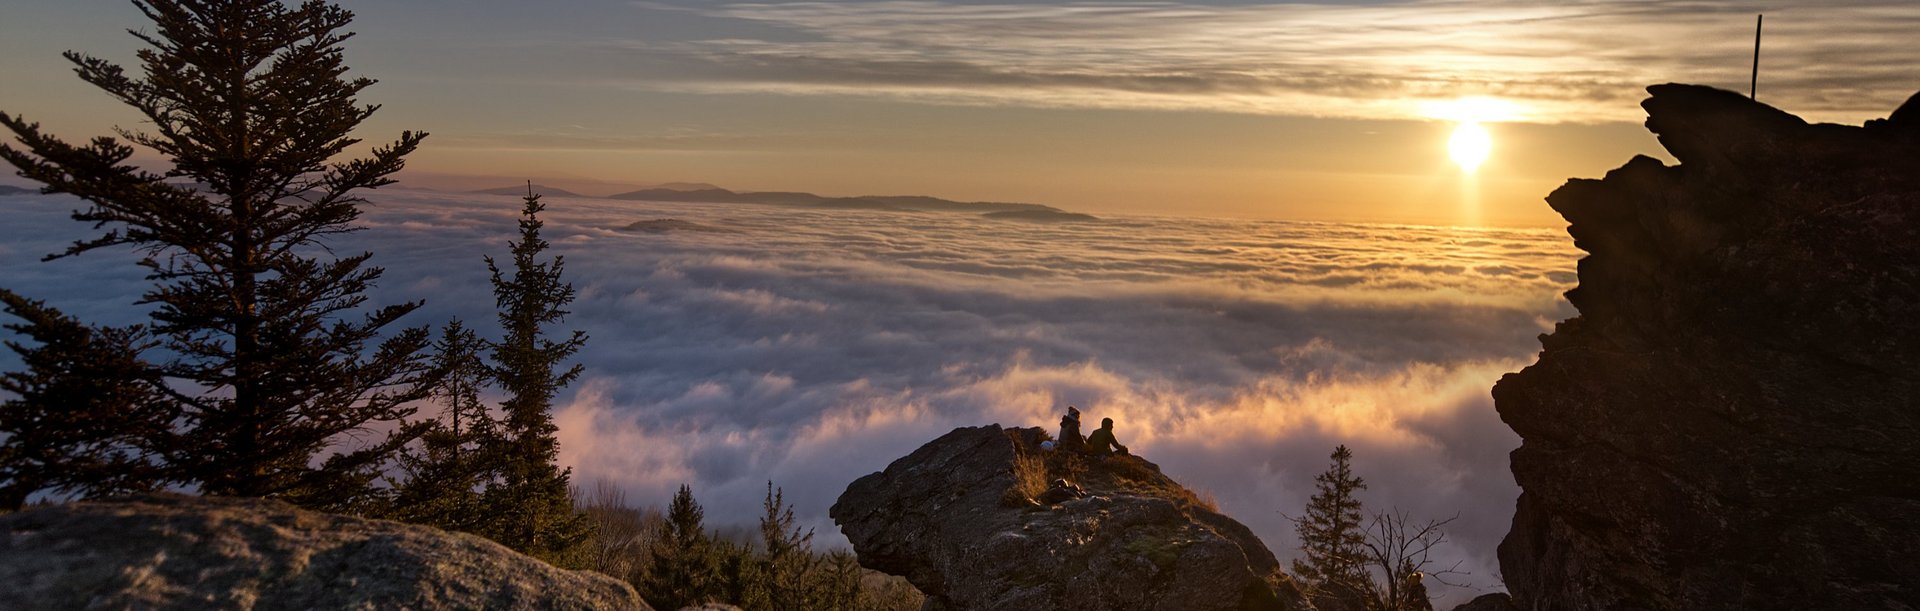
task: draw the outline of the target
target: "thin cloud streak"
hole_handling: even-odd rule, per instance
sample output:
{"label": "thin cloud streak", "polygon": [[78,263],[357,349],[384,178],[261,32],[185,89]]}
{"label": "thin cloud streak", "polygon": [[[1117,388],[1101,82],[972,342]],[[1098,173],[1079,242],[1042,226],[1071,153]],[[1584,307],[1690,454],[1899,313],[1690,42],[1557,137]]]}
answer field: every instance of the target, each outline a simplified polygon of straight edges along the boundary
{"label": "thin cloud streak", "polygon": [[868,2],[729,3],[693,6],[641,4],[646,10],[674,10],[777,27],[793,36],[664,42],[625,40],[594,43],[625,50],[645,66],[642,81],[610,74],[605,83],[679,92],[863,96],[951,104],[1194,110],[1371,119],[1423,118],[1423,104],[1474,94],[1515,100],[1526,109],[1522,120],[1552,123],[1639,120],[1635,107],[1645,85],[1673,80],[1735,86],[1747,84],[1754,12],[1773,12],[1762,62],[1762,98],[1811,117],[1855,122],[1884,113],[1920,85],[1905,68],[1920,60],[1908,38],[1920,25],[1920,7],[1896,2],[1843,2],[1776,10],[1730,0],[1687,2],[1579,2],[1550,4],[1445,0],[1362,5],[1297,4],[1220,5],[1170,3],[964,4],[923,0]]}

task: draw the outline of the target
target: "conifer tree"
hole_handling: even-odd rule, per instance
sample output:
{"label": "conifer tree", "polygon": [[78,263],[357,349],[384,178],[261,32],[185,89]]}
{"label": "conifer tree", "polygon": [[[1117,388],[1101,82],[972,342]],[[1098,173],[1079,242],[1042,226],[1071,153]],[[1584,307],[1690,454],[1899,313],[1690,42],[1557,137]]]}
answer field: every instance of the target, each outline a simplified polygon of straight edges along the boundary
{"label": "conifer tree", "polygon": [[718,571],[718,584],[715,589],[714,599],[732,604],[746,611],[769,611],[775,608],[775,602],[768,591],[766,574],[761,558],[749,544],[725,540],[716,533],[712,538],[713,546],[712,556]]}
{"label": "conifer tree", "polygon": [[[347,77],[341,48],[352,13],[318,0],[290,7],[279,0],[136,0],[134,4],[155,26],[133,35],[151,47],[138,52],[141,74],[135,75],[109,61],[69,52],[80,78],[140,112],[150,131],[125,129],[78,146],[56,138],[21,117],[0,113],[19,146],[0,144],[0,156],[50,193],[70,193],[88,204],[72,216],[105,232],[76,242],[56,256],[75,256],[98,248],[129,247],[140,250],[152,287],[144,293],[157,350],[136,352],[154,360],[150,371],[126,379],[164,378],[155,388],[171,405],[153,412],[172,420],[122,421],[125,430],[154,432],[146,441],[167,478],[212,494],[282,498],[308,507],[352,511],[379,495],[372,483],[413,431],[345,443],[346,433],[391,427],[411,414],[409,403],[422,397],[426,330],[384,331],[418,306],[417,302],[368,309],[364,292],[382,275],[367,253],[338,257],[324,250],[323,238],[355,230],[362,190],[386,185],[426,134],[403,132],[395,143],[374,148],[368,157],[341,162],[332,160],[360,141],[349,134],[378,107],[358,105],[355,96],[374,81]],[[136,145],[158,152],[172,167],[162,174],[127,164]]]}
{"label": "conifer tree", "polygon": [[492,509],[484,504],[481,495],[498,474],[503,454],[498,424],[480,397],[489,375],[481,355],[486,343],[457,319],[447,324],[433,346],[435,382],[432,394],[443,410],[440,418],[421,423],[424,430],[417,446],[404,453],[400,461],[404,478],[392,483],[397,495],[389,518],[451,530],[486,535],[491,523]]}
{"label": "conifer tree", "polygon": [[827,554],[824,564],[825,569],[820,580],[820,592],[819,607],[829,609],[858,609],[869,608],[874,606],[867,596],[863,596],[863,572],[854,553],[842,550],[837,550]]}
{"label": "conifer tree", "polygon": [[1363,480],[1352,473],[1350,462],[1352,452],[1342,444],[1333,451],[1329,468],[1315,478],[1316,489],[1303,515],[1294,520],[1304,557],[1293,562],[1292,571],[1319,607],[1322,600],[1338,604],[1362,601],[1371,587],[1366,570],[1365,534],[1362,528],[1362,504],[1354,495],[1367,487]]}
{"label": "conifer tree", "polygon": [[563,258],[539,259],[549,244],[539,235],[544,223],[537,216],[545,207],[529,187],[519,223],[520,239],[510,244],[514,262],[510,276],[490,257],[486,257],[504,334],[493,346],[489,376],[506,393],[498,431],[504,456],[498,480],[485,492],[485,503],[500,520],[494,532],[485,533],[504,545],[551,561],[587,540],[591,523],[574,507],[570,494],[570,471],[557,468],[557,430],[550,412],[556,392],[582,374],[579,364],[561,370],[562,362],[580,349],[587,337],[578,330],[559,342],[546,337],[545,327],[560,322],[568,312],[563,308],[574,299],[575,289],[562,281]]}
{"label": "conifer tree", "polygon": [[817,559],[810,548],[814,532],[810,528],[803,531],[795,525],[795,518],[792,508],[784,503],[783,490],[776,489],[769,480],[759,526],[762,542],[761,568],[767,594],[775,610],[808,609],[818,606],[818,590],[812,580]]}
{"label": "conifer tree", "polygon": [[18,510],[37,491],[80,496],[108,495],[150,490],[166,483],[153,457],[169,439],[170,430],[162,424],[170,421],[176,407],[162,397],[154,369],[137,356],[150,340],[144,328],[92,327],[39,303],[0,288],[0,299],[7,313],[25,321],[4,327],[39,344],[35,347],[9,340],[5,344],[20,356],[28,370],[0,375],[0,390],[12,395],[0,408],[0,498],[0,511]]}
{"label": "conifer tree", "polygon": [[655,608],[674,609],[713,601],[721,591],[720,569],[715,542],[705,530],[703,510],[693,497],[690,486],[683,484],[670,503],[663,531],[654,543],[652,564],[647,570],[640,590],[646,597],[647,602]]}

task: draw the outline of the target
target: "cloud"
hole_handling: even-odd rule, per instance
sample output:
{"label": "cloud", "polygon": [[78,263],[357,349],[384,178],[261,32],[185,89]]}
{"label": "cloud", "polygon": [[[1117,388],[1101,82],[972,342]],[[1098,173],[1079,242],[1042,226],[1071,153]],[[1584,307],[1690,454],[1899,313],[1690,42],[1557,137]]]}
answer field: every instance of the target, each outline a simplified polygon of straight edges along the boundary
{"label": "cloud", "polygon": [[593,46],[626,50],[641,74],[607,74],[607,83],[669,91],[878,97],[952,104],[1195,110],[1357,118],[1420,119],[1431,103],[1474,94],[1516,101],[1524,120],[1547,122],[1635,121],[1645,85],[1673,81],[1708,83],[1731,88],[1747,85],[1755,12],[1772,15],[1761,65],[1763,99],[1815,119],[1857,121],[1886,114],[1918,86],[1907,69],[1920,55],[1906,40],[1920,23],[1920,11],[1908,2],[1858,0],[1801,7],[1722,0],[1688,2],[1590,1],[1542,4],[1487,0],[1421,0],[1380,3],[1217,4],[1188,2],[981,3],[925,0],[842,2],[640,3],[641,7],[766,26],[760,36],[742,34],[693,40],[597,40]]}
{"label": "cloud", "polygon": [[[842,542],[824,512],[846,485],[958,425],[1052,426],[1067,403],[1118,421],[1122,440],[1177,479],[1216,496],[1226,512],[1249,524],[1283,558],[1296,546],[1284,514],[1299,513],[1334,444],[1353,447],[1369,505],[1440,519],[1459,513],[1450,559],[1465,562],[1479,588],[1494,586],[1494,547],[1505,531],[1517,495],[1505,458],[1518,441],[1496,418],[1487,391],[1498,376],[1531,362],[1539,334],[1572,312],[1558,295],[1570,285],[1577,252],[1555,231],[1121,216],[1097,223],[1047,225],[992,220],[959,212],[914,214],[551,198],[546,234],[580,294],[566,325],[587,331],[586,377],[557,400],[562,459],[581,481],[607,480],[641,502],[664,503],[679,484],[690,483],[717,524],[751,524],[767,479],[785,488],[803,520],[821,529],[823,542]],[[335,252],[373,251],[386,270],[372,303],[428,300],[411,324],[435,324],[456,316],[484,329],[492,323],[491,297],[480,255],[505,253],[519,201],[511,197],[396,191],[374,195],[361,231],[333,241]],[[63,216],[71,200],[8,196],[0,285],[103,321],[132,322],[141,281],[132,257],[101,253],[45,264],[35,258],[86,231]],[[615,228],[654,218],[676,218],[740,233],[626,233]]]}

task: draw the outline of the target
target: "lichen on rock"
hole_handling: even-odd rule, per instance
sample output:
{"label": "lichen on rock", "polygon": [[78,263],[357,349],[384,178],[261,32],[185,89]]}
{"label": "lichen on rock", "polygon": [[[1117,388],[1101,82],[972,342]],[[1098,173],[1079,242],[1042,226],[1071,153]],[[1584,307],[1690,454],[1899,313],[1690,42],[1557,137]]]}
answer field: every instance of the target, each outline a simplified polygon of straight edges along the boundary
{"label": "lichen on rock", "polygon": [[0,516],[0,609],[483,609],[635,610],[649,608],[629,585],[598,573],[559,569],[479,537],[413,525],[312,512],[269,500],[158,495],[51,506]]}

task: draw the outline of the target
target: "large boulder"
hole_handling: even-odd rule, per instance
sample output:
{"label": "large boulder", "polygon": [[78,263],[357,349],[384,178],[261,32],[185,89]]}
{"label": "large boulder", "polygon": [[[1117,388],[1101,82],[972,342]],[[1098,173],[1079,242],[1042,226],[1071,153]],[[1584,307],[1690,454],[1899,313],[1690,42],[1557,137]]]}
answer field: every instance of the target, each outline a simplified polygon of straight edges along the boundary
{"label": "large boulder", "polygon": [[442,608],[620,610],[649,609],[629,585],[592,572],[563,570],[481,538],[419,526],[304,511],[279,502],[249,499],[156,496],[63,505],[0,515],[0,609],[438,609]]}
{"label": "large boulder", "polygon": [[1920,137],[1915,101],[1893,117],[1860,127],[1815,124],[1726,90],[1671,84],[1649,88],[1647,126],[1680,163],[1674,167],[1640,156],[1600,180],[1572,180],[1547,198],[1587,257],[1579,263],[1579,286],[1566,295],[1581,313],[1546,336],[1538,363],[1502,379],[1493,392],[1500,415],[1524,440],[1511,459],[1521,494],[1511,531],[1498,550],[1503,574],[1518,609],[1908,609],[1920,603],[1920,410]]}
{"label": "large boulder", "polygon": [[[853,482],[829,511],[866,567],[904,577],[926,594],[928,609],[969,610],[1206,610],[1299,608],[1297,591],[1284,603],[1278,592],[1286,592],[1275,556],[1243,525],[1213,510],[1150,463],[1133,455],[1103,457],[1039,449],[1045,434],[1039,429],[1004,429],[995,425],[954,430],[879,471]],[[1034,489],[1035,480],[1069,479],[1084,491]]]}

